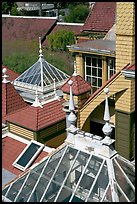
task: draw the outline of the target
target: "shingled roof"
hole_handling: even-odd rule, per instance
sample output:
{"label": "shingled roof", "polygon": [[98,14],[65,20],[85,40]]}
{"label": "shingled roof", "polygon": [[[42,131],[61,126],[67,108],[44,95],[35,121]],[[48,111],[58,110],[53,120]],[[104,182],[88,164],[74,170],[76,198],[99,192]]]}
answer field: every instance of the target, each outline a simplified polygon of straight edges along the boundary
{"label": "shingled roof", "polygon": [[5,124],[7,116],[7,114],[8,114],[17,110],[24,107],[28,106],[28,105],[19,94],[14,87],[10,82],[6,83],[2,83],[2,123]]}
{"label": "shingled roof", "polygon": [[83,27],[83,31],[87,31],[102,32],[108,32],[111,27],[112,27],[115,22],[116,10],[116,2],[95,2],[95,3],[88,16]]}
{"label": "shingled roof", "polygon": [[87,92],[88,90],[89,92],[92,88],[90,84],[90,83],[85,80],[79,75],[74,75],[72,76],[67,80],[65,84],[60,87],[61,90],[66,93],[70,93],[70,85],[68,83],[69,80],[72,80],[73,82],[72,91],[74,95],[80,95]]}
{"label": "shingled roof", "polygon": [[11,122],[26,128],[35,131],[37,131],[49,126],[65,119],[66,116],[64,111],[61,109],[63,108],[62,104],[64,101],[64,99],[60,99],[60,102],[59,100],[55,100],[45,104],[44,106],[43,104],[43,108],[39,107],[35,107],[30,105],[19,110],[7,116],[7,121]]}
{"label": "shingled roof", "polygon": [[18,40],[16,39],[23,40],[37,40],[40,35],[43,39],[43,37],[50,33],[50,32],[56,24],[57,18],[53,17],[36,17],[30,16],[32,17],[24,16],[14,16],[2,15],[2,39],[3,41],[8,40]]}
{"label": "shingled roof", "polygon": [[[2,139],[2,168],[3,168],[16,175],[18,175],[22,173],[23,172],[12,165],[13,163],[16,159],[21,153],[27,145],[27,143],[25,143],[14,138],[7,136]],[[48,155],[48,152],[44,151],[42,151],[36,158],[31,165],[32,166],[33,164],[38,162],[43,158]]]}

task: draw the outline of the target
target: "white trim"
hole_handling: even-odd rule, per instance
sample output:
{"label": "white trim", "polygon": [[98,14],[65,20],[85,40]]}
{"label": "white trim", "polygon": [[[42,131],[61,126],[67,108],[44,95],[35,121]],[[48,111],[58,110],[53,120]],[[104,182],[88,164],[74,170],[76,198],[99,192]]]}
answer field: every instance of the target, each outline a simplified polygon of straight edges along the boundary
{"label": "white trim", "polygon": [[[12,165],[17,168],[24,171],[25,170],[28,168],[37,156],[44,147],[44,144],[38,142],[34,140],[31,140],[30,142],[21,153],[13,163]],[[40,146],[39,148],[29,161],[24,168],[23,166],[22,166],[18,164],[18,162],[19,160],[28,149],[32,143],[33,143]]]}
{"label": "white trim", "polygon": [[83,26],[85,24],[83,23],[71,23],[61,22],[57,22],[57,25],[66,25],[70,26],[68,25],[72,26],[70,25],[79,26]]}
{"label": "white trim", "polygon": [[2,17],[6,17],[17,18],[27,18],[32,19],[30,18],[39,19],[58,19],[58,17],[44,17],[30,16],[14,16],[7,14],[2,14]]}

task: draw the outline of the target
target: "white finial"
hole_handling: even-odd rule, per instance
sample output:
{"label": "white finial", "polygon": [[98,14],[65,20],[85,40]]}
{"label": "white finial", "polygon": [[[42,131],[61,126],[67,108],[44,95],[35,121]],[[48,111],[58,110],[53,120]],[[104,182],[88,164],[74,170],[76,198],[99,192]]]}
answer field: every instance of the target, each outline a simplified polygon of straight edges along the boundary
{"label": "white finial", "polygon": [[41,41],[41,37],[39,37],[39,57],[42,57],[43,56],[42,52]]}
{"label": "white finial", "polygon": [[4,67],[2,71],[4,75],[1,77],[3,77],[3,81],[1,82],[5,83],[7,83],[10,82],[6,79],[9,77],[6,73],[7,73],[7,69],[5,68]]}
{"label": "white finial", "polygon": [[38,98],[37,83],[36,85],[36,95],[35,100],[32,105],[32,106],[36,107],[40,107],[43,108],[43,107],[40,102]]}
{"label": "white finial", "polygon": [[73,76],[77,76],[77,70],[76,61],[74,61],[74,71]]}
{"label": "white finial", "polygon": [[74,101],[72,91],[72,87],[73,81],[71,80],[70,79],[68,83],[70,86],[70,96],[69,105],[69,109],[70,111],[74,111],[75,109],[74,105]]}
{"label": "white finial", "polygon": [[107,136],[109,136],[111,134],[112,130],[112,128],[110,124],[109,123],[110,117],[109,110],[108,101],[108,97],[109,89],[107,88],[105,88],[104,91],[106,94],[105,106],[104,119],[106,122],[102,129],[103,133]]}

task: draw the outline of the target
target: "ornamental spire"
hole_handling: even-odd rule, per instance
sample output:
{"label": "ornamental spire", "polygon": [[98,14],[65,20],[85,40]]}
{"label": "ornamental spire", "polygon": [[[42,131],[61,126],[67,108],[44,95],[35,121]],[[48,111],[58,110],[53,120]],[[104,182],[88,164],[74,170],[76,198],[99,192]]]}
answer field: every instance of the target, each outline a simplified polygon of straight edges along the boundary
{"label": "ornamental spire", "polygon": [[77,70],[76,61],[74,61],[74,71],[73,76],[77,76]]}
{"label": "ornamental spire", "polygon": [[68,117],[68,121],[69,120],[71,124],[75,126],[76,119],[76,115],[74,113],[75,108],[74,103],[74,101],[72,91],[72,86],[73,82],[71,79],[68,83],[70,86],[70,94],[69,107],[70,112],[71,111]]}
{"label": "ornamental spire", "polygon": [[43,56],[42,52],[41,41],[41,37],[39,37],[39,57],[42,57]]}
{"label": "ornamental spire", "polygon": [[1,82],[6,83],[10,82],[10,81],[6,79],[9,77],[6,73],[7,73],[7,69],[5,68],[4,67],[2,71],[4,75],[1,77],[3,77],[3,81]]}
{"label": "ornamental spire", "polygon": [[110,117],[109,110],[108,101],[108,97],[109,89],[106,87],[104,90],[104,91],[106,94],[105,106],[104,119],[106,122],[102,129],[103,133],[107,136],[111,136],[110,135],[112,131],[112,128],[110,124],[109,123]]}
{"label": "ornamental spire", "polygon": [[35,100],[32,105],[32,106],[36,107],[40,107],[43,108],[43,107],[40,102],[38,97],[37,84],[36,85],[36,95]]}

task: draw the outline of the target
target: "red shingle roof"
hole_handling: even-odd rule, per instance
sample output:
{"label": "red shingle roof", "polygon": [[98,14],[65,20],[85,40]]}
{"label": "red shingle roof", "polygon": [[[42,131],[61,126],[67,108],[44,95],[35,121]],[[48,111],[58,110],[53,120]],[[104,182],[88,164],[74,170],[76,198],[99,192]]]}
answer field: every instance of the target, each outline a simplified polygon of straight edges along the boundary
{"label": "red shingle roof", "polygon": [[5,66],[5,65],[2,64],[2,69],[5,68],[7,69],[7,75],[9,76],[8,79],[8,80],[12,81],[18,77],[19,75],[19,74]]}
{"label": "red shingle roof", "polygon": [[[15,174],[16,175],[18,175],[22,173],[22,171],[16,168],[12,165],[13,163],[20,154],[23,151],[27,144],[24,143],[12,138],[7,136],[2,139],[2,168],[3,168]],[[42,151],[36,158],[31,166],[35,163],[36,163],[46,156],[48,155],[48,153],[44,151]]]}
{"label": "red shingle roof", "polygon": [[2,83],[2,123],[4,123],[5,125],[7,114],[8,114],[17,110],[24,107],[28,106],[28,105],[19,94],[14,87],[10,82],[6,83]]}
{"label": "red shingle roof", "polygon": [[116,9],[116,2],[95,2],[95,3],[88,16],[83,27],[83,31],[89,31],[104,32],[109,31],[109,30],[113,25],[115,23]]}
{"label": "red shingle roof", "polygon": [[65,84],[60,87],[60,89],[64,92],[69,93],[70,91],[70,85],[68,83],[69,80],[72,80],[73,82],[72,87],[72,91],[74,95],[79,95],[85,93],[90,90],[91,90],[92,87],[91,87],[90,83],[89,83],[85,80],[79,75],[75,76],[72,76],[67,80]]}
{"label": "red shingle roof", "polygon": [[28,40],[32,40],[36,39],[38,42],[38,37],[40,36],[43,38],[55,25],[57,20],[56,19],[46,18],[43,19],[43,18],[17,17],[2,17],[2,39],[3,41],[8,40],[15,40],[19,39]]}
{"label": "red shingle roof", "polygon": [[51,125],[55,123],[65,119],[66,116],[64,111],[61,109],[63,108],[62,104],[64,101],[64,99],[59,100],[61,101],[55,100],[44,105],[43,104],[43,108],[39,107],[34,107],[30,105],[19,110],[7,116],[7,121],[9,121],[16,124],[24,127],[34,131],[37,131],[41,129]]}

